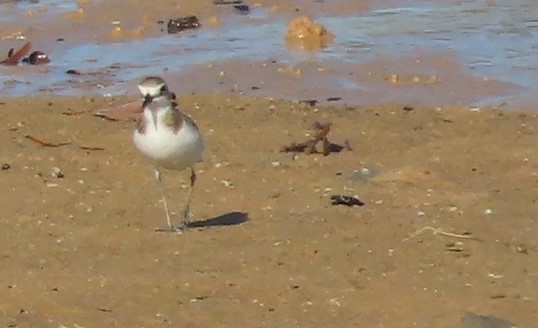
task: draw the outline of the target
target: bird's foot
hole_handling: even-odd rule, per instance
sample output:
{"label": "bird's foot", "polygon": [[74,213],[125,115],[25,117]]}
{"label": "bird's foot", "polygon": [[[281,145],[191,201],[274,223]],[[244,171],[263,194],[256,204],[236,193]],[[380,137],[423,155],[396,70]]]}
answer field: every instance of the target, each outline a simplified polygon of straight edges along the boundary
{"label": "bird's foot", "polygon": [[186,220],[182,222],[176,227],[179,229],[183,232],[188,230],[189,226],[189,222]]}
{"label": "bird's foot", "polygon": [[158,228],[154,230],[157,232],[172,232],[180,234],[185,230],[182,226],[174,226],[170,225],[163,228]]}

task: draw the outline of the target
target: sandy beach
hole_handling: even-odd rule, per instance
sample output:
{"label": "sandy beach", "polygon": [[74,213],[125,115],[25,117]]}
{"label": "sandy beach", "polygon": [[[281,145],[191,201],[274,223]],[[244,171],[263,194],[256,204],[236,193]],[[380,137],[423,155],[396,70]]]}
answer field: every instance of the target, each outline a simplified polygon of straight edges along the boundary
{"label": "sandy beach", "polygon": [[[494,78],[484,79],[463,70],[448,53],[421,53],[414,57],[388,57],[321,70],[315,65],[297,67],[278,62],[229,61],[163,74],[178,97],[179,105],[197,121],[207,144],[203,162],[196,166],[197,184],[191,201],[192,225],[184,234],[155,232],[165,224],[165,215],[151,165],[132,145],[135,115],[96,116],[100,110],[139,100],[135,86],[138,80],[128,81],[124,95],[88,96],[27,95],[13,98],[5,91],[0,100],[0,178],[4,191],[0,201],[0,278],[3,295],[0,305],[1,327],[397,327],[534,327],[538,321],[538,248],[536,237],[538,230],[538,118],[534,105],[511,109],[466,106],[478,95],[493,95],[513,86]],[[80,2],[77,10],[59,14],[60,20],[38,23],[47,10],[36,10],[19,22],[1,22],[3,38],[22,30],[39,50],[60,36],[80,42],[115,42],[156,37],[161,31],[157,19],[180,7],[181,13],[196,14],[210,28],[219,29],[216,17],[226,9],[199,2],[165,0],[158,7],[144,1]],[[265,0],[252,3],[282,17],[322,10],[328,16],[364,12],[375,3],[321,2]],[[312,139],[314,122],[332,123],[328,139],[340,148],[326,156],[321,153],[283,152],[284,147]],[[164,186],[174,219],[179,220],[188,181],[187,173],[164,171]],[[357,80],[374,89],[358,94],[364,100],[357,104],[345,101],[348,94],[321,77],[342,75],[354,71]],[[6,75],[41,70],[45,79],[47,66],[1,67]],[[333,195],[352,196],[364,203],[360,206],[332,205]],[[436,68],[434,81],[427,75],[416,77],[418,57],[423,66]],[[113,19],[122,21],[123,32],[114,32]],[[398,103],[398,93],[409,95],[408,101]],[[19,41],[4,39],[6,49]],[[392,73],[399,74],[397,83],[389,81]],[[69,41],[56,45],[68,49]],[[95,83],[104,83],[99,74]]]}
{"label": "sandy beach", "polygon": [[[180,96],[181,105],[198,121],[208,145],[205,161],[197,167],[198,183],[191,202],[196,226],[182,235],[153,232],[165,223],[159,192],[148,162],[139,155],[131,143],[133,118],[121,117],[116,122],[93,116],[98,109],[128,102],[134,98],[25,98],[6,100],[1,103],[2,129],[1,177],[4,188],[0,229],[4,246],[1,256],[5,298],[0,310],[4,327],[77,327],[238,326],[301,327],[338,326],[393,327],[397,326],[456,327],[466,312],[491,314],[514,321],[520,327],[531,327],[536,321],[536,253],[537,180],[536,148],[538,120],[534,113],[504,113],[490,108],[475,112],[460,108],[406,108],[396,105],[372,107],[312,107],[308,104],[224,94]],[[347,139],[354,149],[328,155],[280,152],[282,146],[307,140],[312,122],[333,122],[329,141],[342,145]],[[186,175],[167,171],[164,176],[172,210],[180,212]],[[332,194],[355,195],[366,204],[360,207],[331,206]]]}

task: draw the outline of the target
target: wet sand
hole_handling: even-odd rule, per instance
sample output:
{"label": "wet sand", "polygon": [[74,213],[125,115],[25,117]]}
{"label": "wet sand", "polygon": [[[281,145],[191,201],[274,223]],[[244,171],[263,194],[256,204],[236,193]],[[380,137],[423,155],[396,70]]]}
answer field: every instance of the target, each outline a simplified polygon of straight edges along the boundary
{"label": "wet sand", "polygon": [[[399,105],[348,107],[314,107],[294,102],[216,93],[208,95],[180,95],[182,106],[196,119],[207,141],[206,160],[197,167],[198,183],[193,195],[192,208],[195,227],[183,234],[153,232],[166,223],[158,189],[148,162],[130,144],[134,120],[128,116],[112,122],[92,115],[97,109],[128,102],[134,98],[20,98],[5,100],[0,103],[1,127],[0,176],[4,192],[1,199],[0,234],[4,245],[0,254],[3,297],[0,307],[0,324],[12,327],[239,327],[457,327],[466,312],[494,315],[514,322],[519,327],[531,327],[538,321],[536,273],[538,268],[536,239],[538,210],[537,118],[535,114],[484,109],[474,112],[460,106],[403,108]],[[341,144],[348,140],[354,149],[328,155],[281,153],[281,146],[305,140],[314,121],[333,122],[330,141]],[[187,179],[186,173],[166,172],[164,176],[169,203],[174,211],[180,213]],[[331,206],[331,194],[355,195],[366,203],[361,207]],[[58,147],[44,147],[26,136],[54,144],[69,143]]]}
{"label": "wet sand", "polygon": [[[526,51],[534,45],[532,24],[526,21],[523,4],[519,3],[517,12],[512,12],[507,4],[471,3],[450,12],[451,17],[461,15],[470,27],[451,30],[451,25],[443,15],[447,8],[437,8],[431,11],[418,0],[398,4],[395,9],[381,9],[394,4],[389,1],[352,4],[348,1],[318,2],[265,0],[251,3],[252,15],[240,15],[229,5],[214,5],[210,2],[163,1],[157,6],[137,0],[111,2],[83,1],[57,6],[21,1],[4,4],[0,8],[7,18],[0,18],[0,50],[6,53],[10,47],[22,47],[25,38],[31,41],[34,49],[45,51],[52,59],[49,65],[37,67],[1,67],[0,91],[9,97],[31,94],[43,96],[66,95],[71,96],[105,94],[121,95],[134,94],[136,81],[146,74],[159,74],[180,87],[183,93],[239,92],[254,96],[269,96],[282,99],[315,99],[323,103],[328,98],[338,97],[340,105],[402,103],[412,106],[442,106],[459,105],[469,107],[495,106],[504,110],[535,111],[535,85],[528,59],[532,54]],[[296,18],[309,14],[317,22],[325,22],[334,38],[322,52],[300,51],[285,37],[287,24]],[[164,30],[167,19],[195,13],[203,23],[201,29],[169,36]],[[491,25],[490,18],[515,14],[522,21],[513,26],[503,20]],[[430,29],[433,19],[422,21],[425,12],[445,20],[437,29]],[[502,45],[511,33],[521,33],[521,43]],[[408,19],[421,19],[421,24],[411,29],[400,30]],[[514,47],[512,55],[505,55],[504,47]],[[380,27],[384,19],[394,23],[384,28]],[[491,37],[495,37],[496,42],[481,44]],[[529,24],[529,33],[520,32]],[[501,51],[503,56],[490,56]],[[65,74],[70,70],[81,74]]]}
{"label": "wet sand", "polygon": [[[159,20],[166,20],[170,18],[188,15],[197,15],[208,27],[218,25],[218,18],[234,13],[231,5],[214,5],[212,1],[160,0],[157,5],[153,2],[137,0],[123,1],[104,1],[78,0],[74,9],[58,10],[53,9],[44,2],[32,7],[15,21],[7,21],[0,24],[2,28],[1,37],[7,38],[20,32],[33,40],[38,40],[37,45],[41,47],[46,46],[48,42],[53,42],[60,36],[72,42],[95,41],[119,41],[127,39],[153,37],[160,35],[160,31],[163,27]],[[360,1],[356,3],[341,0],[332,2],[315,2],[300,0],[293,1],[271,0],[262,0],[253,2],[246,2],[253,8],[265,7],[271,14],[283,16],[298,15],[316,15],[320,13],[327,15],[347,15],[366,10],[374,5],[378,6],[396,1],[385,1],[381,3],[373,1]],[[47,30],[39,29],[34,26],[47,22]]]}
{"label": "wet sand", "polygon": [[[429,30],[430,21],[422,21],[420,9],[415,14],[397,15],[401,11],[406,12],[406,4],[396,1],[371,2],[366,1],[351,5],[349,1],[325,2],[265,0],[251,3],[252,15],[239,15],[228,5],[214,5],[210,2],[163,1],[157,6],[147,2],[134,0],[109,2],[87,1],[67,4],[63,10],[41,3],[33,5],[23,1],[2,4],[3,13],[12,20],[0,19],[0,53],[6,53],[10,47],[21,47],[25,41],[18,38],[30,40],[35,50],[41,50],[50,55],[52,61],[49,65],[37,67],[1,67],[0,90],[5,96],[35,94],[42,96],[66,95],[70,96],[104,94],[122,95],[134,93],[136,81],[146,74],[160,74],[181,88],[183,93],[238,92],[252,96],[268,96],[293,100],[315,99],[323,103],[328,98],[340,97],[340,104],[380,105],[387,103],[405,103],[411,106],[442,106],[459,105],[469,107],[495,106],[504,110],[533,110],[536,102],[534,76],[520,71],[533,71],[526,58],[533,55],[522,50],[533,48],[533,34],[521,34],[522,42],[529,45],[513,44],[514,55],[506,57],[500,40],[489,47],[481,46],[482,40],[498,35],[471,19],[475,9],[478,21],[498,22],[498,32],[505,38],[527,24],[521,9],[514,14],[503,3],[478,2],[449,13],[453,15],[462,14],[471,25],[467,30],[457,30],[453,34],[442,32],[451,25]],[[326,22],[335,39],[321,52],[302,52],[284,41],[288,22],[303,15],[311,15],[316,22]],[[169,35],[164,31],[167,19],[196,13],[202,22],[201,30]],[[479,56],[468,58],[474,51],[462,45],[465,41],[496,53],[501,51],[504,57],[491,58],[486,50]],[[418,19],[422,22],[410,30],[399,32],[405,19]],[[521,19],[513,28],[501,18],[512,13]],[[385,30],[378,28],[384,19],[398,21]],[[443,7],[431,12],[444,20]],[[363,26],[351,16],[370,23]],[[392,5],[397,9],[384,11],[380,9]],[[17,8],[16,15],[7,10],[10,6]],[[73,69],[81,75],[65,74]],[[399,33],[406,41],[398,40]],[[420,4],[418,0],[408,6]]]}

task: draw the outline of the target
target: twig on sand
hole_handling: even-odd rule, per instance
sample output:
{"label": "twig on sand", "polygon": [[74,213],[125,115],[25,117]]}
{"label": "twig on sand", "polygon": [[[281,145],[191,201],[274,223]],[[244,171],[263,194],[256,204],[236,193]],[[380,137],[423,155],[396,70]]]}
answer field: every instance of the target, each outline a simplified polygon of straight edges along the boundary
{"label": "twig on sand", "polygon": [[86,110],[74,111],[70,109],[69,109],[66,111],[62,112],[62,115],[69,116],[78,116],[89,112],[89,110]]}
{"label": "twig on sand", "polygon": [[443,236],[457,238],[474,240],[483,242],[484,241],[480,239],[472,236],[468,233],[459,234],[457,233],[446,232],[439,228],[435,228],[430,226],[426,226],[419,229],[409,236],[409,237],[402,239],[402,241],[407,241],[421,234],[426,231],[432,231],[434,235],[441,235]]}
{"label": "twig on sand", "polygon": [[52,143],[43,141],[37,138],[30,135],[25,135],[25,138],[44,147],[54,147],[54,148],[70,144],[70,142],[56,143]]}
{"label": "twig on sand", "polygon": [[95,117],[101,118],[107,121],[119,121],[119,119],[113,118],[108,116],[104,114],[98,113],[93,114],[94,118]]}
{"label": "twig on sand", "polygon": [[101,151],[106,150],[102,147],[95,147],[83,146],[78,147],[83,150],[92,151]]}

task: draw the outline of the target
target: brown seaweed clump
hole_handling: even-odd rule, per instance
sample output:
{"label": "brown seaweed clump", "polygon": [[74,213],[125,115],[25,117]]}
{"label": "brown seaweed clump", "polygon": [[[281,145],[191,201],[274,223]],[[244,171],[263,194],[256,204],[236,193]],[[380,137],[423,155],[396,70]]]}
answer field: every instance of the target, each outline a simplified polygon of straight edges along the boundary
{"label": "brown seaweed clump", "polygon": [[310,18],[306,16],[302,16],[295,19],[290,22],[286,34],[286,42],[289,47],[295,49],[313,51],[320,50],[326,47],[334,39],[334,35],[326,29],[323,25],[316,23]]}
{"label": "brown seaweed clump", "polygon": [[318,153],[316,149],[316,145],[320,142],[322,142],[323,150],[322,152],[324,156],[328,156],[331,153],[338,153],[345,149],[352,150],[352,148],[348,140],[346,140],[344,146],[340,145],[330,142],[327,137],[330,131],[332,123],[321,123],[316,121],[312,126],[314,130],[315,134],[313,138],[305,142],[299,143],[293,143],[282,148],[280,152],[292,152],[296,153],[303,152],[307,154],[311,154]]}

